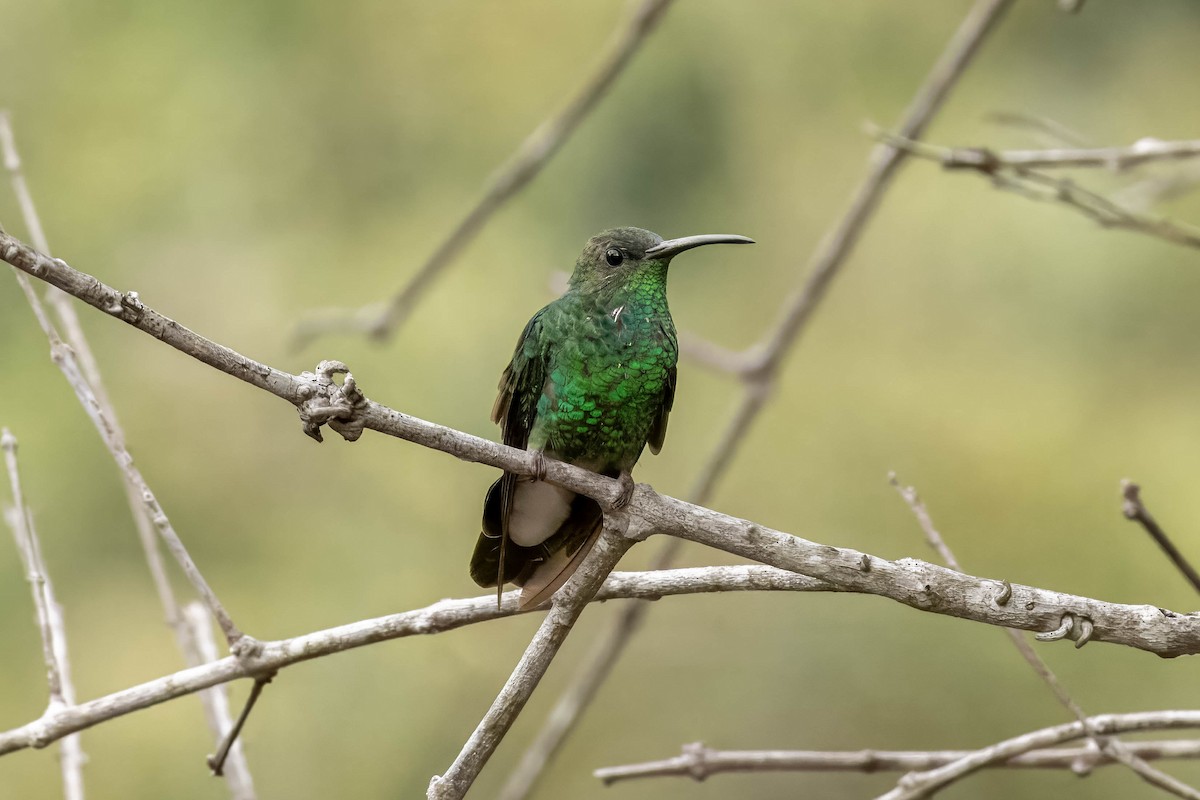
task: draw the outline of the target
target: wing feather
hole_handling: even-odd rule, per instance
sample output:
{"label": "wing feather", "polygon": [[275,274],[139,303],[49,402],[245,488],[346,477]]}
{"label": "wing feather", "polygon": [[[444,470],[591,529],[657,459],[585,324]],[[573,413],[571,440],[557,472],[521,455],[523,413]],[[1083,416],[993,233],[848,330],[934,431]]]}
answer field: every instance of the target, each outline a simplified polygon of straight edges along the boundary
{"label": "wing feather", "polygon": [[658,455],[664,443],[670,411],[672,410],[676,385],[677,368],[673,365],[668,371],[662,399],[656,416],[648,435],[647,442],[652,453]]}
{"label": "wing feather", "polygon": [[[541,329],[542,318],[549,306],[532,316],[520,335],[511,361],[502,373],[491,417],[501,427],[503,444],[525,450],[536,417],[537,406],[546,378],[547,355]],[[501,585],[524,571],[530,556],[509,541],[508,528],[518,476],[505,471],[488,495],[480,538],[471,562],[471,576],[482,585]],[[506,564],[506,557],[513,557],[513,563]]]}

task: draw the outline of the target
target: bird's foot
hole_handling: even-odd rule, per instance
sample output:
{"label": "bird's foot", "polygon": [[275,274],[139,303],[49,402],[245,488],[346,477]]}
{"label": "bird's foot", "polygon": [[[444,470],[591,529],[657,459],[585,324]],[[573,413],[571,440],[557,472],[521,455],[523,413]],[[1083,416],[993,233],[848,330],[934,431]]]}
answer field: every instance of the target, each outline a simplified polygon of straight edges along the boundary
{"label": "bird's foot", "polygon": [[617,510],[624,508],[630,503],[634,494],[636,486],[630,472],[626,470],[622,470],[618,478],[620,486],[620,492],[614,499],[611,505],[612,509]]}
{"label": "bird's foot", "polygon": [[533,456],[533,472],[531,477],[535,481],[541,481],[545,480],[547,472],[546,460],[544,454],[540,451],[534,451]]}

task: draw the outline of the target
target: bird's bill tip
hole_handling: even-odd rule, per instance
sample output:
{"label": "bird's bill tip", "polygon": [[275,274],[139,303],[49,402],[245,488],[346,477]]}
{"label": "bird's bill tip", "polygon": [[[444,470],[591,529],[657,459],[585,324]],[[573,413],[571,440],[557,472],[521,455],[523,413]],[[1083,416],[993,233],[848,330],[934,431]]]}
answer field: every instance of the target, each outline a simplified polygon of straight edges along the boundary
{"label": "bird's bill tip", "polygon": [[713,244],[754,244],[754,240],[744,236],[728,234],[703,234],[666,240],[648,249],[645,253],[646,257],[655,258],[669,257],[693,248]]}

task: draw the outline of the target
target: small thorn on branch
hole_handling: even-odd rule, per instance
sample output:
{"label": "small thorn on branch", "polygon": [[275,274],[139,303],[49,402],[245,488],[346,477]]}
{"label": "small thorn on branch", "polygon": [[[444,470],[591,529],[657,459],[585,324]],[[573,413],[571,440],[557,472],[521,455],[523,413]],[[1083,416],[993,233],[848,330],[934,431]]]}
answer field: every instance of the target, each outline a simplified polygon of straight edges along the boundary
{"label": "small thorn on branch", "polygon": [[1069,636],[1074,627],[1075,620],[1074,615],[1068,613],[1063,615],[1059,627],[1053,631],[1044,632],[1035,634],[1034,638],[1040,641],[1055,641],[1060,640]]}

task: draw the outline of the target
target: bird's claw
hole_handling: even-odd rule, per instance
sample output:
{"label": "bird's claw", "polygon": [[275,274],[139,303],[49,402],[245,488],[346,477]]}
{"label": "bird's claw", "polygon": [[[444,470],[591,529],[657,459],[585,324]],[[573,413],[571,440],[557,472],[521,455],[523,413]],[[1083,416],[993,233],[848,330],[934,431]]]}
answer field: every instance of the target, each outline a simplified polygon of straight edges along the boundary
{"label": "bird's claw", "polygon": [[531,476],[534,481],[541,481],[545,480],[547,472],[546,460],[544,454],[540,451],[533,451],[532,475]]}
{"label": "bird's claw", "polygon": [[624,508],[630,503],[634,494],[636,486],[629,471],[623,470],[618,477],[620,488],[619,494],[613,500],[611,504],[612,509],[617,510]]}

